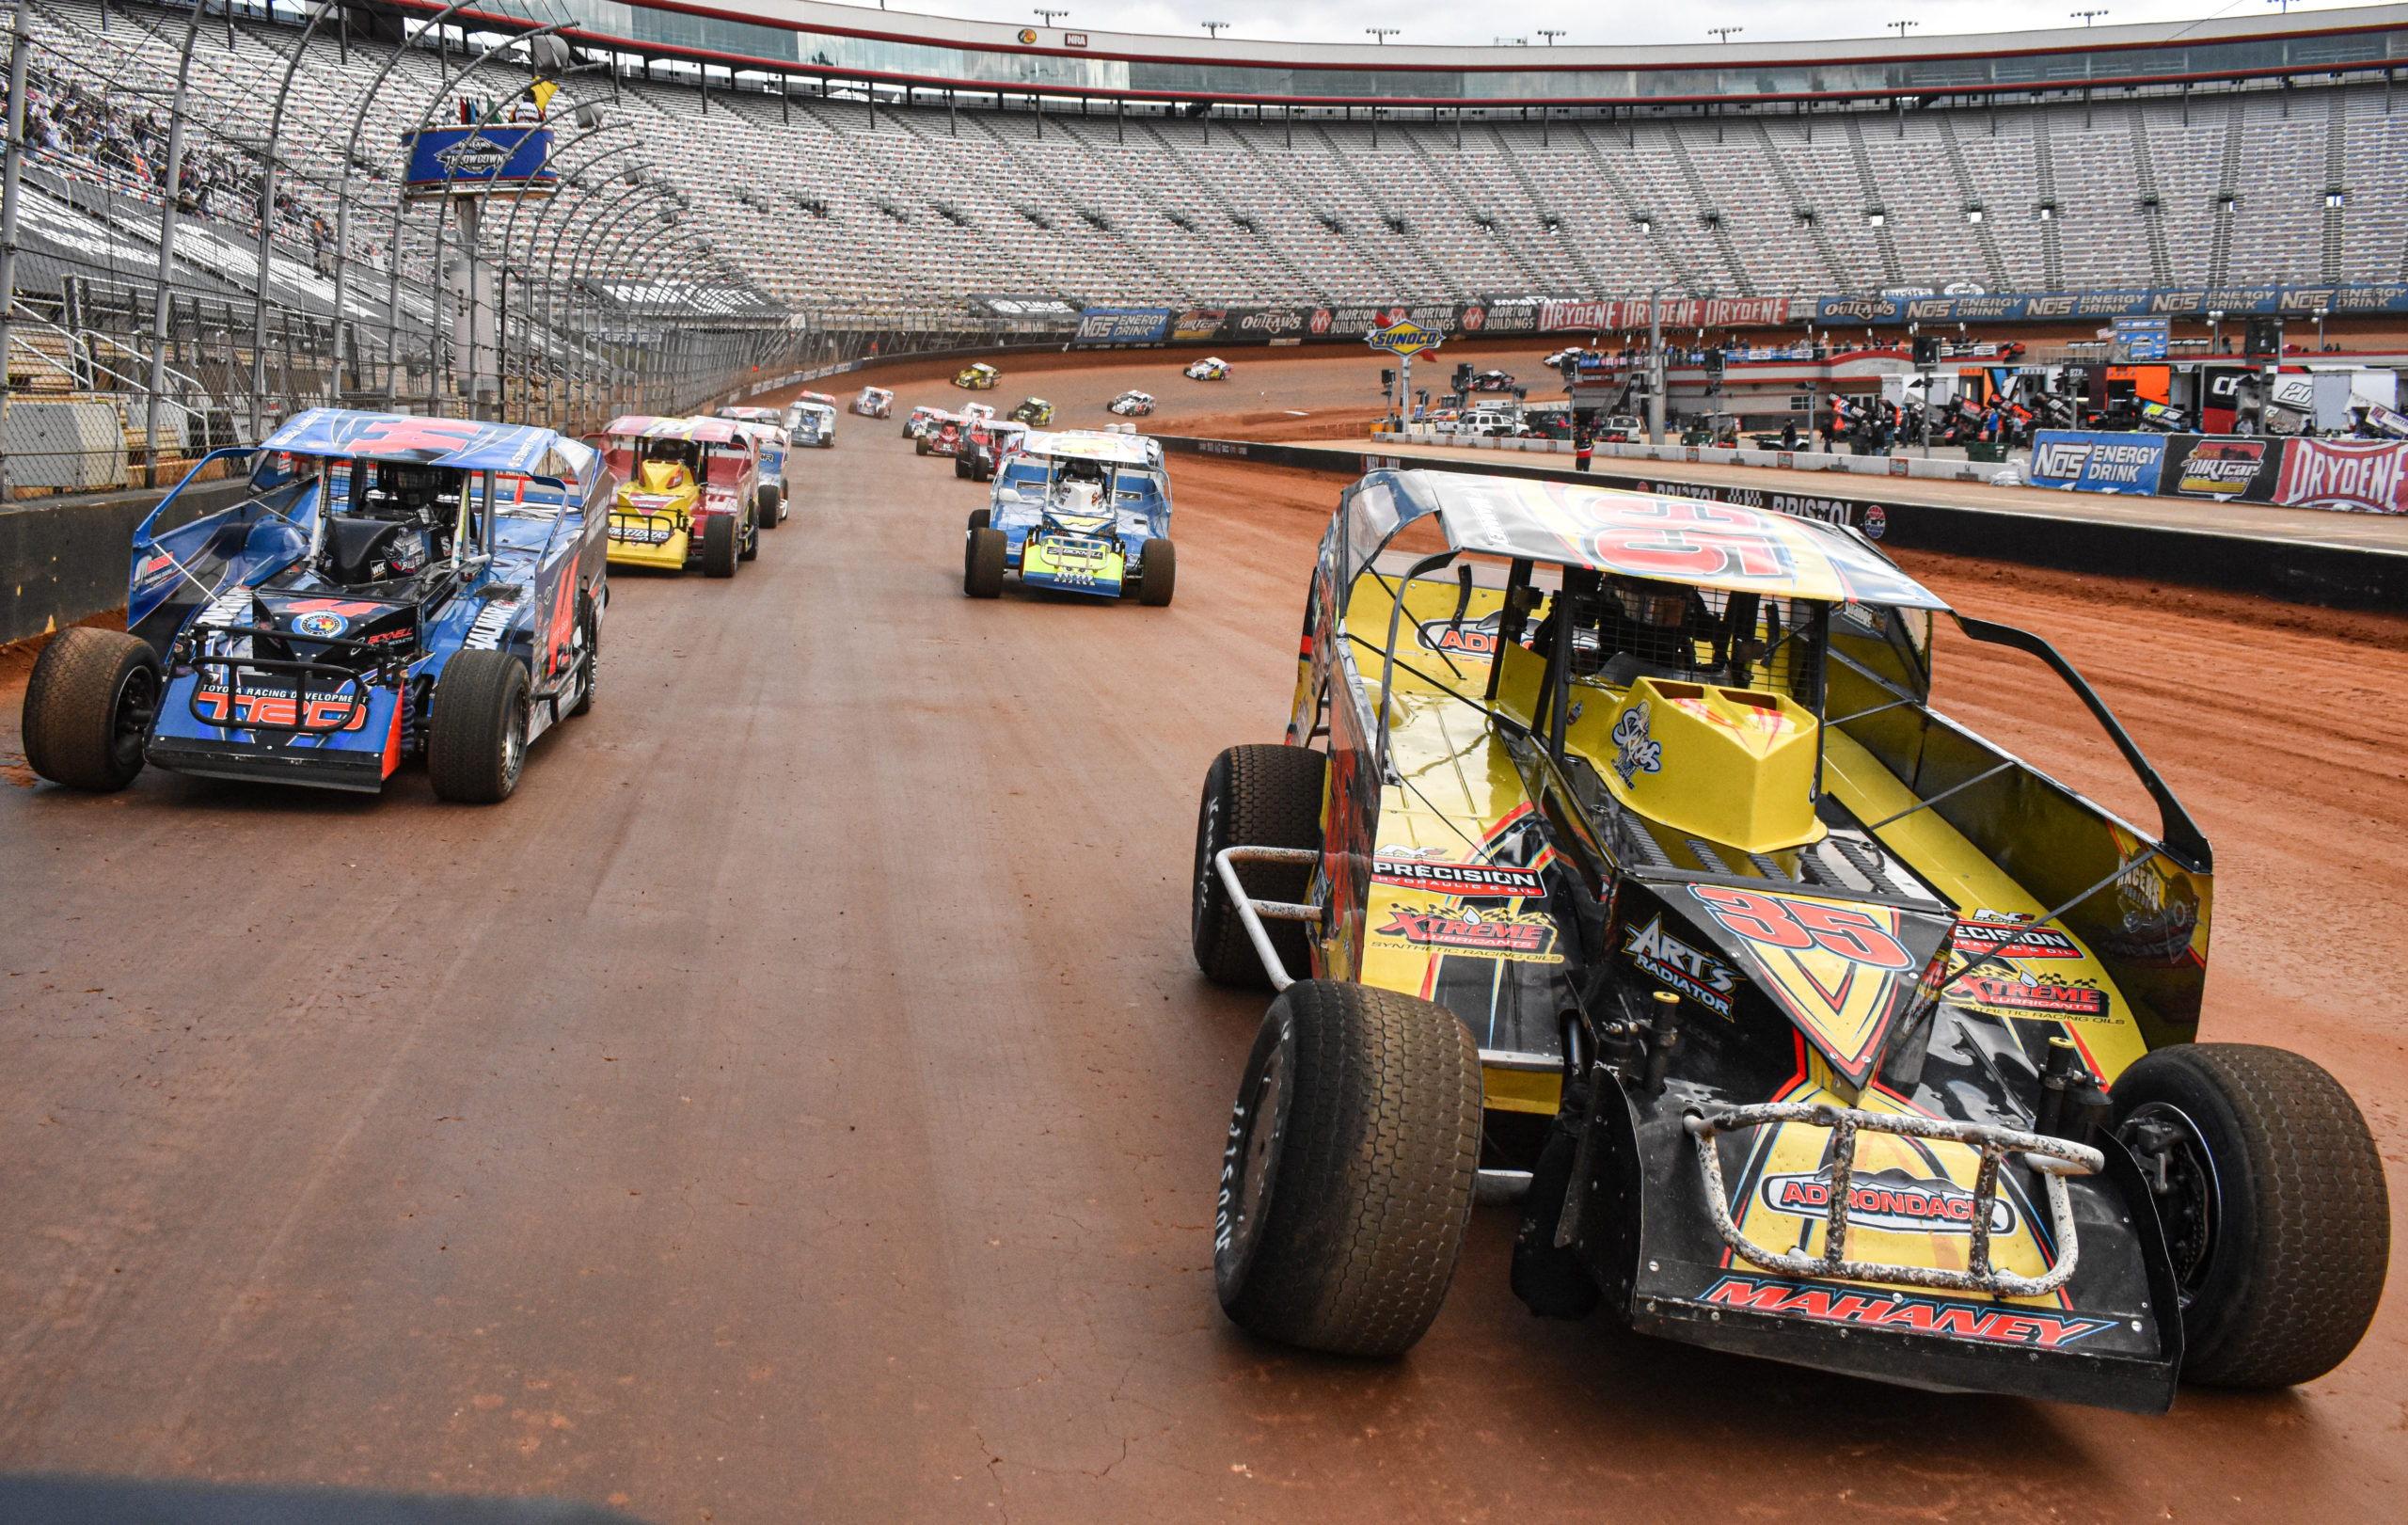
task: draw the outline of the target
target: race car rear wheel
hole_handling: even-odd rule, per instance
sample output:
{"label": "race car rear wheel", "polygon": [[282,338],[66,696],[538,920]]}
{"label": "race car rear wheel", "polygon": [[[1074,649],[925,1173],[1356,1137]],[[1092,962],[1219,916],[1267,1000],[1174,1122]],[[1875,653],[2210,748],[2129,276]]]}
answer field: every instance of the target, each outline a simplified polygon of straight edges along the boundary
{"label": "race car rear wheel", "polygon": [[593,707],[598,673],[598,643],[599,623],[592,598],[580,595],[578,606],[578,627],[582,643],[580,694],[569,712],[573,716],[580,716],[589,712]]}
{"label": "race car rear wheel", "polygon": [[964,586],[966,596],[976,598],[992,598],[1000,596],[1006,566],[1007,544],[1004,532],[974,522],[966,533]]}
{"label": "race car rear wheel", "polygon": [[736,517],[733,514],[718,513],[709,516],[705,522],[703,537],[702,566],[706,577],[730,578],[736,574],[738,561],[738,537]]}
{"label": "race car rear wheel", "polygon": [[1139,560],[1139,602],[1145,606],[1157,607],[1167,606],[1172,600],[1176,578],[1176,556],[1174,543],[1164,538],[1149,538],[1141,547]]}
{"label": "race car rear wheel", "polygon": [[748,508],[744,515],[739,560],[749,562],[756,559],[759,551],[759,536],[761,528],[757,514],[753,509]]}
{"label": "race car rear wheel", "polygon": [[1238,1325],[1264,1338],[1344,1356],[1386,1357],[1403,1353],[1424,1334],[1444,1302],[1469,1221],[1479,1152],[1482,1097],[1479,1053],[1464,1025],[1447,1009],[1400,993],[1351,983],[1312,980],[1291,986],[1271,1006],[1248,1059],[1228,1129],[1216,1215],[1213,1279],[1223,1310]]}
{"label": "race car rear wheel", "polygon": [[123,632],[72,626],[51,638],[32,670],[24,702],[21,725],[27,764],[38,775],[62,785],[93,791],[113,792],[129,785],[144,767],[143,745],[164,689],[161,663],[148,642]]}
{"label": "race car rear wheel", "polygon": [[973,477],[973,471],[969,462],[964,458],[957,455],[955,462],[955,473],[958,479],[969,479]]}
{"label": "race car rear wheel", "polygon": [[915,440],[915,453],[925,456],[930,453],[930,446],[927,437],[924,434]]}
{"label": "race car rear wheel", "polygon": [[763,485],[757,489],[755,513],[758,528],[762,530],[776,528],[781,521],[783,495],[780,487],[775,485]]}
{"label": "race car rear wheel", "polygon": [[985,507],[981,507],[971,512],[968,517],[968,531],[973,532],[987,527],[991,521],[991,509]]}
{"label": "race car rear wheel", "polygon": [[[1269,988],[1270,980],[1214,864],[1217,853],[1233,845],[1319,850],[1323,844],[1320,823],[1326,757],[1311,748],[1251,743],[1225,750],[1209,768],[1201,798],[1192,887],[1192,945],[1199,967],[1214,982],[1243,988]],[[1239,880],[1255,898],[1303,903],[1313,873],[1308,865],[1241,864]],[[1309,969],[1307,930],[1302,923],[1278,920],[1264,922],[1271,944],[1290,977],[1301,977]]]}
{"label": "race car rear wheel", "polygon": [[2387,1269],[2389,1215],[2383,1164],[2366,1121],[2343,1087],[2319,1064],[2288,1051],[2255,1045],[2193,1043],[2157,1049],[2127,1069],[2113,1087],[2115,1131],[2148,1180],[2183,1295],[2184,1380],[2234,1387],[2274,1388],[2312,1381],[2341,1363],[2364,1336],[2380,1299]]}
{"label": "race car rear wheel", "polygon": [[530,695],[526,668],[515,657],[498,651],[462,650],[447,660],[435,690],[428,745],[428,773],[436,797],[456,802],[491,803],[505,800],[515,788],[523,765],[529,729]]}

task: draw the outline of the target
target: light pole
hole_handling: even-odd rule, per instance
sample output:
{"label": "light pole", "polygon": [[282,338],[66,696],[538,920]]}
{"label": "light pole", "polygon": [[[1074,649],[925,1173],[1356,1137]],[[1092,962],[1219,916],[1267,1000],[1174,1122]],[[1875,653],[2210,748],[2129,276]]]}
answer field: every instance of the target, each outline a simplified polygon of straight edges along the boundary
{"label": "light pole", "polygon": [[1546,46],[1555,46],[1555,40],[1569,34],[1561,29],[1538,29],[1538,34],[1546,40]]}
{"label": "light pole", "polygon": [[1399,35],[1401,29],[1394,27],[1368,27],[1364,29],[1368,35],[1373,35],[1379,43],[1384,45],[1387,37]]}
{"label": "light pole", "polygon": [[2095,19],[2110,13],[2106,8],[2080,10],[2069,13],[2070,18],[2084,20],[2086,28],[2093,24]]}
{"label": "light pole", "polygon": [[1051,27],[1056,24],[1055,19],[1070,13],[1066,9],[1060,9],[1042,8],[1033,8],[1034,11]]}
{"label": "light pole", "polygon": [[1743,32],[1745,28],[1741,25],[1731,25],[1706,28],[1710,35],[1716,35],[1720,41],[1727,45],[1730,36]]}
{"label": "light pole", "polygon": [[1665,408],[1664,396],[1666,381],[1658,297],[1669,286],[1657,285],[1649,292],[1650,374],[1647,405],[1647,423],[1651,444],[1661,445],[1663,441]]}
{"label": "light pole", "polygon": [[1884,24],[1885,28],[1896,30],[1904,41],[1908,30],[1920,24],[1919,21],[1911,20],[1900,20]]}
{"label": "light pole", "polygon": [[1224,22],[1204,22],[1199,24],[1202,28],[1216,40],[1220,32],[1227,29],[1230,24]]}

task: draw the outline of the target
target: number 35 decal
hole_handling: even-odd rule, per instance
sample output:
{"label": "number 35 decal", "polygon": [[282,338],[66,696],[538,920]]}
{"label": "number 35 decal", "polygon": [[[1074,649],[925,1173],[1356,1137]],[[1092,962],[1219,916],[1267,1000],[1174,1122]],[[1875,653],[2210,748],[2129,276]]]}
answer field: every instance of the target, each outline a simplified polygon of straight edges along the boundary
{"label": "number 35 decal", "polygon": [[1690,891],[1726,929],[1747,942],[1802,953],[1818,947],[1851,961],[1885,970],[1905,971],[1915,967],[1912,958],[1893,934],[1895,926],[1871,911],[1822,902],[1779,898],[1742,888],[1712,885],[1690,885]]}

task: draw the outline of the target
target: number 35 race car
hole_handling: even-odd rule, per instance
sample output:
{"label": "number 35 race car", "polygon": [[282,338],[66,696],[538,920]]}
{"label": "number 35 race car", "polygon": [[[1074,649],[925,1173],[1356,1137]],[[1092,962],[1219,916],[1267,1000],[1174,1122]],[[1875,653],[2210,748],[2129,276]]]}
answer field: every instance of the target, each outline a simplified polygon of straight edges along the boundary
{"label": "number 35 race car", "polygon": [[2210,934],[2210,845],[2097,695],[2046,642],[2013,627],[1955,615],[1964,636],[2037,658],[2101,726],[2157,809],[2154,831],[2126,822],[1932,709],[1932,624],[1946,608],[1850,530],[1747,508],[1503,478],[1379,470],[1344,493],[1316,564],[1287,745],[1232,748],[1207,773],[1194,867],[1193,946],[1209,976],[1278,988],[1244,1072],[1228,1136],[1213,1251],[1217,1294],[1230,1318],[1263,1336],[1333,1353],[1391,1355],[1411,1346],[1439,1311],[1476,1199],[1522,1201],[1512,1288],[1538,1314],[1575,1319],[1601,1307],[1650,1335],[1928,1389],[2009,1393],[2156,1413],[2172,1404],[2178,1380],[2262,1388],[2309,1381],[2342,1362],[2368,1326],[2387,1269],[2389,1212],[2375,1142],[2344,1088],[2314,1062],[2277,1048],[2195,1042]]}
{"label": "number 35 race car", "polygon": [[240,503],[159,532],[200,468],[163,500],[135,531],[125,633],[71,627],[49,642],[29,679],[22,723],[28,763],[43,778],[85,789],[121,789],[148,764],[184,773],[376,793],[405,757],[424,757],[435,792],[446,800],[492,803],[514,791],[529,744],[553,724],[592,706],[606,588],[607,478],[594,451],[546,429],[315,408],[293,420],[259,447],[214,451],[201,462],[248,463],[248,490]]}
{"label": "number 35 race car", "polygon": [[996,597],[1007,570],[1018,570],[1024,584],[1107,597],[1136,596],[1141,604],[1163,606],[1172,601],[1176,575],[1175,548],[1169,537],[1171,492],[1153,442],[1128,436],[1074,431],[1030,434],[1002,464],[990,507],[972,512],[966,533],[964,588],[971,597]]}
{"label": "number 35 race car", "polygon": [[615,420],[603,431],[609,467],[623,482],[610,516],[609,557],[612,563],[675,570],[698,564],[708,578],[734,577],[739,563],[757,557],[760,531],[775,527],[781,515],[777,485],[763,481],[757,443],[749,427],[726,419],[629,416]]}

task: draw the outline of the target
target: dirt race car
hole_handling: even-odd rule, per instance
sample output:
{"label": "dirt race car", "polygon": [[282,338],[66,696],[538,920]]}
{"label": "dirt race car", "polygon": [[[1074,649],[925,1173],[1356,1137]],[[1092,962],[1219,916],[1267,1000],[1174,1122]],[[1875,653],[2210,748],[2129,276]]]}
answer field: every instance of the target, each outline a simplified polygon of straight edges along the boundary
{"label": "dirt race car", "polygon": [[1143,605],[1164,606],[1172,601],[1176,576],[1175,547],[1170,539],[1171,492],[1156,442],[1123,435],[1073,431],[1031,434],[1003,465],[988,507],[972,512],[966,531],[964,589],[970,597],[996,597],[1007,571],[1017,571],[1024,584],[1106,597],[1136,596]]}
{"label": "dirt race car", "polygon": [[2388,1210],[2376,1146],[2352,1100],[2325,1070],[2282,1049],[2195,1042],[2210,926],[2210,845],[2075,669],[2035,635],[1959,614],[1965,637],[2038,658],[2099,723],[2157,809],[2154,833],[2125,821],[1931,709],[1932,620],[1946,608],[1850,530],[1752,509],[1505,478],[1378,470],[1346,491],[1319,554],[1286,745],[1231,748],[1207,772],[1194,865],[1193,947],[1209,976],[1279,988],[1245,1067],[1228,1136],[1214,1244],[1215,1288],[1229,1317],[1262,1336],[1332,1353],[1391,1355],[1413,1345],[1440,1308],[1476,1198],[1522,1199],[1511,1285],[1535,1313],[1579,1318],[1601,1305],[1646,1334],[1893,1382],[2162,1412],[2178,1378],[2258,1388],[2305,1382],[2341,1362],[2369,1325],[2388,1263]]}
{"label": "dirt race car", "polygon": [[780,515],[776,487],[762,481],[757,443],[748,428],[724,419],[627,416],[612,421],[602,434],[609,469],[623,481],[610,512],[609,559],[615,564],[675,570],[698,564],[708,578],[733,577],[739,563],[757,557],[760,530],[776,527]]}
{"label": "dirt race car", "polygon": [[915,443],[915,454],[953,456],[958,453],[968,421],[961,415],[944,414],[929,421],[918,434]]}
{"label": "dirt race car", "polygon": [[1183,374],[1187,379],[1207,380],[1228,380],[1232,370],[1228,362],[1218,357],[1207,357],[1193,361],[1184,368]]}
{"label": "dirt race car", "polygon": [[761,481],[775,491],[776,510],[773,516],[764,510],[762,519],[764,527],[774,528],[788,516],[786,501],[788,496],[785,470],[792,437],[782,419],[793,417],[793,407],[783,414],[772,408],[729,407],[719,410],[717,416],[736,422],[752,437],[759,454]]}
{"label": "dirt race car", "polygon": [[1120,394],[1106,406],[1110,413],[1124,417],[1139,417],[1151,415],[1155,408],[1155,400],[1151,394],[1139,390],[1131,389]]}
{"label": "dirt race car", "polygon": [[962,434],[955,453],[956,477],[983,482],[992,480],[1003,462],[1021,450],[1030,432],[1025,425],[1013,421],[979,421],[972,423]]}
{"label": "dirt race car", "polygon": [[837,411],[828,405],[815,402],[797,401],[789,405],[786,414],[786,426],[791,442],[799,448],[833,449],[836,438]]}
{"label": "dirt race car", "polygon": [[935,421],[952,416],[947,409],[927,405],[915,405],[906,416],[901,428],[902,438],[914,438]]}
{"label": "dirt race car", "polygon": [[1001,373],[997,368],[985,362],[976,362],[956,373],[952,379],[952,386],[968,389],[994,389],[999,383]]}
{"label": "dirt race car", "polygon": [[1012,421],[1039,428],[1052,424],[1055,412],[1054,405],[1044,399],[1033,396],[1025,399],[1014,408],[1009,416]]}
{"label": "dirt race car", "polygon": [[884,419],[890,416],[895,394],[893,390],[866,385],[850,405],[854,413],[861,416]]}
{"label": "dirt race car", "polygon": [[[93,790],[122,789],[148,765],[198,775],[377,793],[404,759],[423,757],[437,796],[466,802],[497,802],[515,790],[528,746],[552,725],[593,704],[601,619],[608,603],[605,543],[608,478],[594,451],[544,428],[314,408],[292,420],[259,447],[213,451],[135,529],[125,633],[75,626],[54,636],[33,669],[24,703],[23,732],[29,767],[53,782]],[[182,495],[213,462],[249,471],[243,500],[169,530]]]}
{"label": "dirt race car", "polygon": [[1515,378],[1511,374],[1496,369],[1476,373],[1469,381],[1469,389],[1476,391],[1504,391],[1512,389],[1515,383]]}

